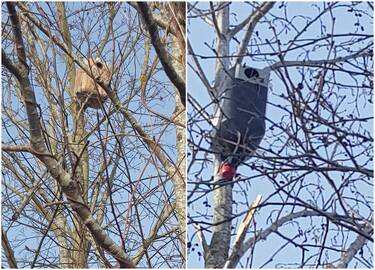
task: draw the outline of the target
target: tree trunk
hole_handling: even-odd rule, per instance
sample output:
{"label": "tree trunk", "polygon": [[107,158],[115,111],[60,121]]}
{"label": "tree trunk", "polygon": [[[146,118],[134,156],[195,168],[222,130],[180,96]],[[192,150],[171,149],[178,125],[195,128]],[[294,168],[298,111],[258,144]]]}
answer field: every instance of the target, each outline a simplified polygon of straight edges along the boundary
{"label": "tree trunk", "polygon": [[[68,77],[69,81],[68,86],[68,92],[73,102],[71,112],[73,116],[74,132],[72,140],[69,143],[73,149],[74,155],[73,161],[77,164],[71,164],[74,170],[73,175],[79,184],[83,199],[86,205],[88,201],[89,162],[88,149],[85,145],[87,141],[86,137],[87,133],[85,129],[85,119],[84,110],[82,110],[81,105],[75,97],[74,93],[75,77],[75,68],[73,60],[69,55],[66,55],[66,61],[68,69]],[[87,260],[89,248],[89,244],[86,237],[87,231],[86,227],[82,222],[80,218],[76,215],[74,219],[73,239],[74,239],[71,257],[73,260],[73,268],[87,268]],[[72,42],[66,15],[65,6],[63,2],[57,2],[57,10],[59,25],[65,44],[68,49],[70,54],[72,54]]]}
{"label": "tree trunk", "polygon": [[[232,213],[232,185],[224,185],[219,188],[215,189],[213,193],[213,224],[214,222],[212,238],[210,245],[209,253],[205,255],[205,268],[222,268],[227,260],[230,245],[231,235],[231,220],[230,220]],[[227,34],[229,23],[229,4],[226,7],[219,10],[216,14],[217,28],[220,33],[216,33],[216,50],[219,55],[229,55],[229,45],[230,41]],[[230,63],[228,58],[219,58],[216,60],[215,75],[215,87],[219,87],[220,82],[225,75],[225,70],[228,70]],[[214,155],[214,169],[213,174],[215,183],[222,179],[219,172],[222,160],[221,160],[220,155]],[[216,94],[219,91],[215,88]],[[217,3],[218,6],[223,3]]]}
{"label": "tree trunk", "polygon": [[[186,263],[186,197],[186,144],[185,146],[186,139],[186,130],[183,126],[176,125],[176,133],[177,155],[177,159],[176,164],[179,169],[182,175],[174,184],[175,191],[176,195],[176,209],[178,220],[180,232],[181,252],[183,255]],[[185,108],[181,101],[177,88],[176,90],[175,99],[176,103],[176,107],[173,116],[177,122],[183,125],[186,123]],[[174,39],[175,48],[174,53],[175,56],[174,59],[186,59],[182,56],[185,52],[181,51],[178,47],[176,39]],[[184,64],[179,64],[175,63],[174,67],[177,67],[177,71],[181,77],[185,78],[185,68]]]}

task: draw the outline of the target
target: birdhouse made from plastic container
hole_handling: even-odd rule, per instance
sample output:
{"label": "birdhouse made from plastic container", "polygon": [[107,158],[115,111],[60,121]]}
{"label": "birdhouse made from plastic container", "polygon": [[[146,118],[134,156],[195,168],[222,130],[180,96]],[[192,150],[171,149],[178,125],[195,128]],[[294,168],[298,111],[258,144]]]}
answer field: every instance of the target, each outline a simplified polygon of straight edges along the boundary
{"label": "birdhouse made from plastic container", "polygon": [[221,153],[221,158],[230,164],[237,166],[249,158],[249,154],[257,149],[265,133],[265,121],[267,97],[269,77],[269,69],[259,69],[238,65],[228,70],[227,74],[218,87],[218,98],[219,102],[216,109],[215,118],[213,122],[215,128],[212,133],[211,149],[217,153]]}
{"label": "birdhouse made from plastic container", "polygon": [[99,59],[94,60],[90,58],[86,62],[88,70],[92,74],[88,74],[79,67],[76,72],[75,87],[75,95],[78,100],[87,108],[88,107],[96,109],[100,108],[102,103],[106,101],[108,97],[106,92],[101,86],[96,83],[96,79],[100,78],[102,81],[106,82],[110,81],[112,74],[111,70],[108,65],[104,63]]}

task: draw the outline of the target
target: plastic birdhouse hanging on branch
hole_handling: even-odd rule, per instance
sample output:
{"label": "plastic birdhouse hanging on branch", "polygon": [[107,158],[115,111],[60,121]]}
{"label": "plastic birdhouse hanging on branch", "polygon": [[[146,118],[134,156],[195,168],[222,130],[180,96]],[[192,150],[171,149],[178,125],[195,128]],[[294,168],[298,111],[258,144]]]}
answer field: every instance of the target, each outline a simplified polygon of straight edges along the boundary
{"label": "plastic birdhouse hanging on branch", "polygon": [[219,98],[218,96],[219,103],[216,111],[214,124],[216,128],[212,133],[211,149],[216,153],[220,153],[222,162],[220,170],[221,176],[226,180],[230,180],[234,177],[237,168],[239,164],[249,159],[249,155],[257,149],[265,133],[265,118],[269,76],[270,73],[268,68],[261,70],[249,67],[237,65],[228,70],[228,73],[220,85],[218,90]]}
{"label": "plastic birdhouse hanging on branch", "polygon": [[76,72],[75,87],[75,96],[84,106],[86,108],[91,107],[89,108],[99,109],[103,103],[107,100],[108,96],[104,89],[96,83],[95,79],[100,79],[105,82],[110,81],[112,74],[111,70],[108,65],[104,63],[99,59],[94,60],[90,58],[87,62],[88,70],[93,74],[88,74],[79,67]]}

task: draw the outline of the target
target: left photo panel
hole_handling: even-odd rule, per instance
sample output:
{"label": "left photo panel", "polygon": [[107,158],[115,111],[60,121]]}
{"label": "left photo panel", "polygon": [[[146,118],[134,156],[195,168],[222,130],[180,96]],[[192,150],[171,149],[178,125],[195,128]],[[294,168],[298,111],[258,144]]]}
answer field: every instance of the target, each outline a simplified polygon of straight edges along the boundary
{"label": "left photo panel", "polygon": [[186,268],[186,130],[186,2],[3,2],[1,6],[2,65],[2,133],[1,192],[2,268]]}

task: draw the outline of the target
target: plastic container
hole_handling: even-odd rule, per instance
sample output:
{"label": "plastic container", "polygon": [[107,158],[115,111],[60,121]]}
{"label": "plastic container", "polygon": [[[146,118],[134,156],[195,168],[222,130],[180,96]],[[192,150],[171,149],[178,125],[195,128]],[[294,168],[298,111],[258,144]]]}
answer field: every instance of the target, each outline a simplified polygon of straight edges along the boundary
{"label": "plastic container", "polygon": [[221,153],[222,159],[232,164],[238,164],[247,160],[249,153],[257,149],[265,133],[265,121],[269,74],[269,69],[260,70],[255,68],[238,66],[230,69],[227,75],[221,83],[219,89],[219,102],[215,116],[216,123],[214,123],[216,127],[212,133],[212,150]]}

